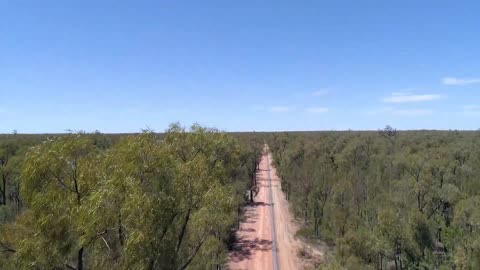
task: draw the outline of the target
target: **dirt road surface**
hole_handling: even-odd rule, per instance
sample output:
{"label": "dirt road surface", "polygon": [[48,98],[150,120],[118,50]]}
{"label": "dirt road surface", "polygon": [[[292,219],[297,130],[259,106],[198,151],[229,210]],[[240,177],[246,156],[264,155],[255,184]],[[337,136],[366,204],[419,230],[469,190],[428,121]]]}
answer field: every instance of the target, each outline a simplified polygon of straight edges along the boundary
{"label": "dirt road surface", "polygon": [[[274,167],[269,164],[272,159],[270,153],[263,155],[260,164],[260,168],[257,174],[257,181],[259,188],[258,194],[255,198],[255,203],[246,207],[245,212],[245,219],[240,225],[237,235],[238,240],[233,251],[229,255],[229,262],[226,268],[234,270],[275,270],[274,266],[278,262],[278,269],[282,270],[297,269],[303,269],[305,264],[297,256],[299,250],[302,246],[301,240],[295,239],[295,234],[298,228],[289,209],[288,204],[281,189],[281,183]],[[276,235],[272,235],[273,227],[271,220],[271,211],[273,210]],[[273,239],[276,239],[277,254],[275,263],[274,251],[272,252],[273,243]],[[270,187],[272,190],[272,201],[270,201]]]}

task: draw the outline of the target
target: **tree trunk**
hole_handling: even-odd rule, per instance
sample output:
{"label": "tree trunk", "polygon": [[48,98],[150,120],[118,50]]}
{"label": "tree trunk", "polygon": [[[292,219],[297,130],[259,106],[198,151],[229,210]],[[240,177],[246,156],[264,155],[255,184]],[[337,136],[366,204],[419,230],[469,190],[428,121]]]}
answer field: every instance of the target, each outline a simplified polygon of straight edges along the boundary
{"label": "tree trunk", "polygon": [[403,269],[401,257],[401,252],[400,250],[398,257],[399,258],[400,270],[402,270]]}
{"label": "tree trunk", "polygon": [[305,202],[304,216],[304,220],[305,224],[307,224],[308,218],[308,198]]}
{"label": "tree trunk", "polygon": [[78,259],[77,266],[76,270],[83,270],[83,261],[84,247],[82,247],[78,252]]}
{"label": "tree trunk", "polygon": [[15,199],[16,205],[16,214],[18,215],[20,212],[22,206],[22,202],[20,198],[20,185],[18,182],[16,185]]}
{"label": "tree trunk", "polygon": [[2,186],[1,190],[2,200],[0,203],[0,205],[6,205],[6,192],[7,186],[6,188],[7,180],[7,176],[4,174],[2,174]]}
{"label": "tree trunk", "polygon": [[123,246],[124,242],[124,238],[122,224],[121,214],[119,211],[118,220],[118,236],[120,244],[120,246]]}
{"label": "tree trunk", "polygon": [[191,209],[189,209],[185,217],[184,223],[182,227],[181,232],[179,236],[178,243],[177,241],[176,253],[178,254],[179,251],[185,235],[187,226],[190,218]]}
{"label": "tree trunk", "polygon": [[380,260],[379,269],[382,270],[383,270],[383,255],[382,254],[378,255],[380,256]]}

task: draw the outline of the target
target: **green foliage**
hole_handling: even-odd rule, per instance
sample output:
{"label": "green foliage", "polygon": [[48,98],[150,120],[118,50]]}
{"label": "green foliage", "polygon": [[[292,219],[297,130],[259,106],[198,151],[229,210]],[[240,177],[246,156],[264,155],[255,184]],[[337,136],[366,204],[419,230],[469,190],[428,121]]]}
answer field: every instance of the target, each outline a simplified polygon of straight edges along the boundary
{"label": "green foliage", "polygon": [[2,269],[208,269],[224,264],[229,241],[241,214],[241,207],[256,191],[256,173],[260,156],[267,142],[273,153],[275,165],[282,179],[282,188],[296,216],[304,224],[298,235],[323,240],[335,247],[335,252],[321,265],[321,269],[474,269],[480,268],[480,149],[478,132],[397,131],[391,127],[375,132],[227,133],[195,125],[188,129],[174,123],[163,135],[147,131],[140,134],[124,135],[105,135],[98,132],[61,135],[0,135],[0,264]]}
{"label": "green foliage", "polygon": [[378,132],[314,132],[273,134],[268,139],[284,189],[297,217],[303,220],[302,235],[321,239],[335,246],[334,258],[322,268],[357,269],[437,269],[445,268],[468,269],[478,269],[480,209],[478,197],[480,193],[480,148],[477,132],[397,131],[390,127]]}
{"label": "green foliage", "polygon": [[246,162],[259,154],[258,145],[252,145],[247,151],[242,149],[237,139],[218,130],[205,128],[195,125],[188,130],[175,123],[162,136],[148,131],[138,135],[125,136],[112,145],[99,134],[72,134],[51,138],[28,151],[22,166],[20,192],[27,209],[17,216],[16,221],[0,226],[0,246],[5,252],[0,261],[3,265],[23,269],[203,269],[223,264],[226,257],[226,245],[236,221],[243,194],[249,181],[248,171],[255,166]]}

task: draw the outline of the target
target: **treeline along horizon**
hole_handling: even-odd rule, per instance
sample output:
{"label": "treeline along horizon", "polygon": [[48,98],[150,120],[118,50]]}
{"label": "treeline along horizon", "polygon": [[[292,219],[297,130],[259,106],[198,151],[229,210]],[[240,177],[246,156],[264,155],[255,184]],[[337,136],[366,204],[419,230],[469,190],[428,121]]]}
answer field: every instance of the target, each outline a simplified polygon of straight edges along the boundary
{"label": "treeline along horizon", "polygon": [[303,132],[252,132],[228,133],[195,125],[188,129],[173,123],[165,133],[146,131],[136,134],[118,134],[84,133],[28,135],[22,134],[0,135],[0,269],[220,269],[225,262],[242,214],[242,206],[252,201],[256,191],[256,173],[265,142],[273,153],[273,161],[282,180],[282,187],[295,215],[304,224],[298,234],[312,241],[324,241],[332,247],[319,268],[324,269],[480,269],[480,131],[397,131],[389,126],[381,131]]}

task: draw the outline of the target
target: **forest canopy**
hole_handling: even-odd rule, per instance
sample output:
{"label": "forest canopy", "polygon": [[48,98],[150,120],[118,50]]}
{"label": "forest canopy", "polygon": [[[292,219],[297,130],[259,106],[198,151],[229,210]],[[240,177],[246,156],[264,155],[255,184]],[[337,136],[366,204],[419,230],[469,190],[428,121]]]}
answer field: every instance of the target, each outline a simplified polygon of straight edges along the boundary
{"label": "forest canopy", "polygon": [[147,130],[139,134],[72,133],[61,135],[31,135],[13,134],[0,136],[0,269],[216,269],[224,265],[242,214],[242,206],[252,202],[257,189],[256,174],[265,142],[273,154],[273,162],[282,181],[281,186],[295,216],[302,224],[297,236],[308,239],[311,243],[326,242],[331,248],[319,269],[479,269],[480,262],[480,131],[398,131],[390,127],[378,131],[354,132],[227,133],[197,125],[187,128],[174,124],[163,134]]}
{"label": "forest canopy", "polygon": [[324,267],[328,269],[480,269],[480,132],[466,131],[398,131],[388,126],[377,132],[319,132],[274,134],[269,142],[282,182],[282,187],[293,208],[295,215],[303,220],[304,228],[298,233],[313,240],[324,240],[334,247],[334,253]]}
{"label": "forest canopy", "polygon": [[[217,130],[194,125],[188,130],[175,123],[162,136],[149,131],[137,135],[123,136],[117,140],[107,140],[98,134],[73,133],[48,139],[35,146],[29,148],[25,155],[20,155],[23,163],[8,175],[14,174],[20,188],[15,189],[4,184],[1,190],[10,189],[20,194],[23,207],[10,207],[19,215],[4,217],[0,229],[0,263],[3,269],[202,269],[224,264],[226,249],[232,229],[238,221],[238,209],[244,201],[243,194],[250,184],[249,171],[256,162],[261,145],[252,145],[248,143],[241,147],[238,139]],[[2,157],[15,155],[16,147],[2,147]],[[2,158],[2,167],[7,162]],[[15,164],[10,159],[7,164]],[[7,197],[2,196],[3,203]]]}

